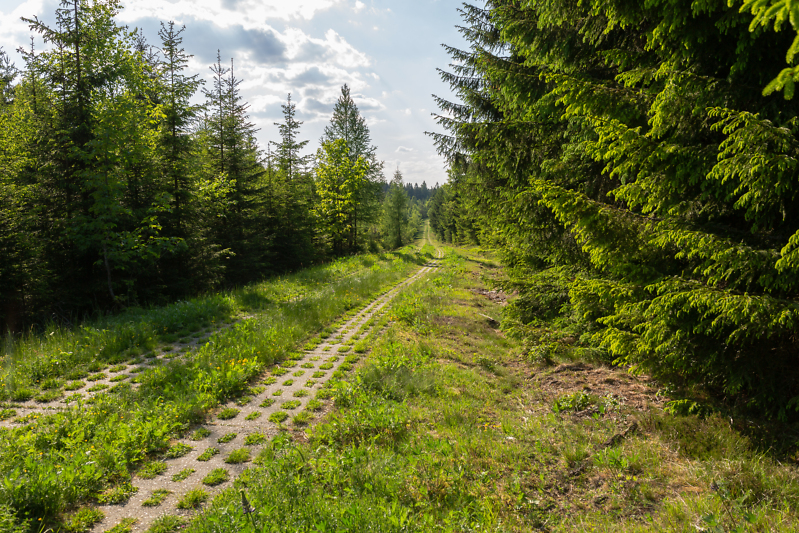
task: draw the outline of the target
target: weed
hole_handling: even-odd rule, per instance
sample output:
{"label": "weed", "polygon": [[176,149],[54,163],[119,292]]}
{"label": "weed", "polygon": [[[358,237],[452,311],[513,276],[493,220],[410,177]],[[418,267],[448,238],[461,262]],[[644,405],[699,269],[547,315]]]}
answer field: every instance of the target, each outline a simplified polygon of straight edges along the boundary
{"label": "weed", "polygon": [[33,398],[36,394],[36,390],[22,387],[17,389],[11,393],[10,398],[13,402],[24,402],[29,400]]}
{"label": "weed", "polygon": [[127,375],[118,375],[109,379],[110,382],[115,382],[113,383],[121,382],[129,378],[128,377]]}
{"label": "weed", "polygon": [[116,373],[120,372],[126,369],[128,365],[123,364],[119,364],[109,368],[109,372]]}
{"label": "weed", "polygon": [[108,377],[104,374],[102,373],[99,373],[88,376],[85,381],[93,382],[106,379]]}
{"label": "weed", "polygon": [[83,381],[78,380],[74,381],[71,381],[67,383],[63,388],[67,391],[72,391],[77,390],[82,388],[87,384]]}
{"label": "weed", "polygon": [[220,453],[218,449],[214,447],[210,447],[203,452],[197,459],[199,461],[206,462],[210,460],[214,456]]}
{"label": "weed", "polygon": [[223,420],[228,420],[234,418],[239,414],[240,410],[235,408],[230,407],[224,409],[217,415],[218,419]]}
{"label": "weed", "polygon": [[298,400],[291,400],[285,402],[280,405],[281,409],[285,409],[290,410],[294,409],[300,406],[301,402]]}
{"label": "weed", "polygon": [[350,351],[352,346],[344,345],[338,349],[338,353],[345,353]]}
{"label": "weed", "polygon": [[309,388],[313,387],[313,386],[318,382],[312,379],[310,379],[305,382],[304,387]]}
{"label": "weed", "polygon": [[145,463],[137,473],[137,477],[144,479],[152,479],[159,475],[163,474],[167,470],[167,466],[165,462],[159,461],[152,461]]}
{"label": "weed", "polygon": [[255,445],[259,445],[265,442],[267,438],[263,434],[257,433],[253,433],[248,435],[247,435],[245,439],[244,444],[250,446]]}
{"label": "weed", "polygon": [[126,482],[109,489],[97,496],[98,502],[102,504],[120,504],[126,502],[132,495],[137,493],[139,489],[131,484],[130,482]]}
{"label": "weed", "polygon": [[221,444],[224,444],[229,442],[233,440],[237,437],[237,433],[228,433],[218,439],[217,442]]}
{"label": "weed", "polygon": [[315,367],[315,365],[314,364],[310,362],[306,362],[301,365],[301,367],[307,369],[311,369]]}
{"label": "weed", "polygon": [[272,376],[268,376],[270,377],[265,378],[263,382],[265,386],[266,385],[270,385],[276,383],[277,381],[276,377]]}
{"label": "weed", "polygon": [[99,392],[107,389],[110,387],[106,384],[102,383],[98,383],[86,389],[86,392]]}
{"label": "weed", "polygon": [[209,486],[215,486],[223,483],[229,480],[229,473],[223,468],[217,468],[212,471],[206,476],[203,478],[202,483]]}
{"label": "weed", "polygon": [[317,399],[322,400],[329,399],[334,397],[334,391],[333,391],[329,389],[322,389],[318,391],[317,390],[316,397]]}
{"label": "weed", "polygon": [[303,411],[294,416],[292,420],[294,424],[299,425],[305,425],[312,420],[314,416],[311,412],[307,411]]}
{"label": "weed", "polygon": [[275,402],[276,400],[270,398],[266,398],[260,405],[261,408],[268,408],[272,406]]}
{"label": "weed", "polygon": [[282,396],[283,392],[283,389],[278,389],[271,394],[274,396]]}
{"label": "weed", "polygon": [[250,421],[252,421],[258,419],[262,414],[261,412],[257,411],[253,411],[245,417],[245,420]]}
{"label": "weed", "polygon": [[304,375],[306,371],[302,370],[298,370],[291,374],[295,377],[300,377]]}
{"label": "weed", "polygon": [[171,493],[171,491],[164,489],[157,489],[153,491],[150,497],[142,502],[142,505],[146,507],[154,507],[160,505]]}
{"label": "weed", "polygon": [[324,363],[319,366],[320,371],[321,370],[326,370],[331,369],[335,366],[331,363]]}
{"label": "weed", "polygon": [[266,387],[262,385],[258,385],[256,386],[250,387],[249,392],[251,395],[255,396],[259,395],[265,391]]}
{"label": "weed", "polygon": [[306,409],[310,411],[321,411],[324,406],[324,404],[320,401],[316,399],[310,399],[306,405]]}
{"label": "weed", "polygon": [[293,397],[298,398],[310,396],[308,395],[310,394],[307,390],[301,389],[299,390],[294,391],[293,396]]}
{"label": "weed", "polygon": [[169,515],[163,515],[157,518],[156,518],[152,525],[147,529],[146,533],[173,533],[183,528],[187,522],[185,518],[179,516]]}
{"label": "weed", "polygon": [[250,460],[250,450],[247,448],[241,448],[232,452],[225,458],[225,462],[229,464],[237,464],[246,462]]}
{"label": "weed", "polygon": [[197,470],[190,468],[186,468],[175,474],[171,478],[173,482],[179,482],[183,481],[188,478],[188,477]]}
{"label": "weed", "polygon": [[165,456],[166,459],[175,459],[187,455],[194,448],[190,446],[183,443],[179,443],[172,446],[166,451]]}
{"label": "weed", "polygon": [[294,381],[293,379],[287,379],[289,380],[285,380],[282,384],[282,386],[289,386],[293,385]]}
{"label": "weed", "polygon": [[208,492],[201,488],[197,488],[189,491],[181,498],[177,504],[177,508],[186,510],[193,509],[199,509],[209,498]]}
{"label": "weed", "polygon": [[317,371],[312,374],[312,378],[317,379],[325,377],[326,373],[327,372],[321,371]]}
{"label": "weed", "polygon": [[268,419],[269,421],[274,423],[279,424],[286,420],[290,416],[286,412],[278,411],[271,414]]}
{"label": "weed", "polygon": [[211,431],[206,428],[201,427],[194,431],[190,436],[191,440],[196,441],[202,440],[210,435]]}
{"label": "weed", "polygon": [[105,515],[101,510],[91,507],[83,507],[68,515],[64,522],[65,531],[72,533],[82,533],[91,529],[96,523],[102,521]]}
{"label": "weed", "polygon": [[124,518],[116,525],[104,533],[131,533],[133,525],[135,525],[138,519],[132,518]]}
{"label": "weed", "polygon": [[357,363],[360,359],[360,357],[356,355],[349,355],[345,357],[344,362],[348,364],[353,364]]}
{"label": "weed", "polygon": [[8,408],[4,409],[0,409],[0,421],[9,419],[15,417],[17,414],[16,410]]}

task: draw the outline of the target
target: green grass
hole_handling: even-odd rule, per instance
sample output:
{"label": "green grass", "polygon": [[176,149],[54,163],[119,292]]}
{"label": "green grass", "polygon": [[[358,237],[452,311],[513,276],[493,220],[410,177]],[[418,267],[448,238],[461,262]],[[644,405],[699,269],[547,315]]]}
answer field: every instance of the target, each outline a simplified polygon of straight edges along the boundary
{"label": "green grass", "polygon": [[178,443],[178,444],[171,446],[165,453],[164,457],[168,459],[175,459],[186,455],[193,450],[193,447],[182,443]]}
{"label": "green grass", "polygon": [[220,453],[218,449],[213,447],[210,447],[203,452],[197,459],[199,461],[206,462],[210,460],[214,456]]}
{"label": "green grass", "polygon": [[301,402],[298,400],[291,400],[289,401],[283,402],[280,407],[282,409],[290,410],[295,409],[301,405]]}
{"label": "green grass", "polygon": [[263,444],[266,440],[266,438],[263,434],[257,433],[254,433],[247,435],[245,439],[244,444],[250,446]]}
{"label": "green grass", "polygon": [[3,409],[0,409],[0,420],[6,420],[14,417],[17,415],[17,411],[13,409],[7,408]]}
{"label": "green grass", "polygon": [[152,492],[150,497],[142,502],[142,505],[146,507],[152,507],[159,506],[171,493],[171,491],[164,489],[157,489]]}
{"label": "green grass", "polygon": [[301,389],[293,392],[293,397],[297,398],[310,396],[308,395],[310,394],[307,390]]}
{"label": "green grass", "polygon": [[201,488],[197,488],[189,491],[181,498],[177,504],[177,509],[184,509],[188,510],[201,508],[204,503],[208,500],[210,496],[208,492]]}
{"label": "green grass", "polygon": [[317,379],[325,377],[326,373],[327,372],[321,371],[317,371],[313,373],[312,377],[315,379]]}
{"label": "green grass", "polygon": [[273,384],[277,382],[277,378],[273,376],[269,376],[263,380],[263,384],[265,385],[269,385]]}
{"label": "green grass", "polygon": [[261,412],[257,411],[253,411],[245,417],[245,420],[250,421],[252,421],[258,419],[262,414]]}
{"label": "green grass", "polygon": [[96,523],[101,521],[105,516],[101,510],[91,507],[83,507],[69,514],[64,521],[64,530],[69,533],[82,533],[90,530]]}
{"label": "green grass", "polygon": [[167,463],[160,461],[149,461],[143,465],[137,473],[137,477],[144,479],[152,479],[159,475],[163,474],[167,469]]}
{"label": "green grass", "polygon": [[270,398],[266,398],[259,406],[262,408],[268,408],[272,406],[274,404],[276,400]]}
{"label": "green grass", "polygon": [[186,468],[175,474],[171,478],[173,482],[179,482],[183,481],[188,478],[188,477],[197,470],[190,468]]}
{"label": "green grass", "polygon": [[224,461],[229,464],[237,464],[246,462],[250,460],[250,450],[246,448],[241,448],[232,452],[226,457]]}
{"label": "green grass", "polygon": [[321,370],[325,370],[332,369],[334,365],[331,363],[324,363],[319,366],[320,371]]}
{"label": "green grass", "polygon": [[[523,360],[523,347],[509,335],[500,335],[479,315],[500,316],[499,305],[471,291],[496,274],[477,253],[459,256],[450,250],[442,271],[402,292],[376,326],[394,320],[387,330],[369,339],[370,353],[347,382],[335,382],[318,392],[318,399],[335,398],[335,410],[308,432],[308,443],[281,434],[266,446],[239,480],[263,523],[312,524],[316,530],[381,531],[590,531],[643,533],[650,531],[799,531],[799,476],[794,467],[767,456],[721,416],[672,416],[640,399],[637,408],[622,401],[621,390],[656,398],[623,370],[592,364],[570,368],[537,364]],[[191,533],[211,532],[209,524],[224,517],[245,523],[238,490],[224,490],[201,523],[193,523]],[[621,437],[635,419],[637,429]]]}
{"label": "green grass", "polygon": [[26,401],[41,393],[40,383],[52,379],[52,383],[101,378],[112,368],[138,357],[153,359],[154,353],[165,342],[173,342],[200,328],[209,331],[239,315],[254,316],[210,335],[208,342],[175,359],[158,361],[137,373],[137,389],[124,385],[111,395],[99,394],[81,402],[79,409],[33,417],[0,433],[0,471],[12,473],[16,467],[28,469],[27,476],[18,476],[3,498],[15,515],[41,517],[43,526],[54,527],[65,512],[131,475],[131,466],[162,455],[187,428],[202,421],[216,407],[241,396],[260,373],[294,354],[302,343],[347,310],[363,304],[414,268],[415,258],[404,252],[383,256],[355,256],[230,291],[145,310],[133,307],[114,316],[102,316],[73,328],[43,325],[42,334],[31,333],[7,339],[0,347],[0,401]]}
{"label": "green grass", "polygon": [[198,441],[208,437],[212,432],[206,428],[199,428],[193,432],[190,437],[192,441]]}
{"label": "green grass", "polygon": [[282,411],[278,411],[271,414],[268,419],[269,421],[274,423],[279,424],[286,420],[289,416],[288,414]]}
{"label": "green grass", "polygon": [[219,438],[218,438],[217,442],[221,444],[227,443],[233,440],[237,437],[237,433],[232,432],[226,434]]}
{"label": "green grass", "polygon": [[239,414],[240,410],[235,408],[229,407],[221,411],[217,416],[218,419],[223,420],[227,420],[235,418]]}
{"label": "green grass", "polygon": [[72,391],[77,390],[82,388],[87,384],[83,381],[79,380],[74,380],[76,381],[71,381],[67,383],[63,388],[67,391]]}
{"label": "green grass", "polygon": [[105,532],[108,533],[131,533],[132,531],[133,525],[135,525],[138,519],[132,518],[124,518],[117,524]]}
{"label": "green grass", "polygon": [[124,503],[134,494],[138,493],[138,488],[127,482],[125,482],[108,489],[97,496],[98,502],[102,504],[111,504],[111,505]]}
{"label": "green grass", "polygon": [[209,486],[215,486],[224,483],[229,480],[230,476],[228,472],[223,468],[217,468],[212,471],[206,476],[203,478],[202,483]]}
{"label": "green grass", "polygon": [[292,422],[297,425],[307,425],[315,416],[309,411],[302,411],[293,417]]}
{"label": "green grass", "polygon": [[305,371],[301,370],[299,370],[294,372],[291,374],[295,377],[300,377],[304,375],[305,373]]}
{"label": "green grass", "polygon": [[324,406],[324,404],[320,401],[316,399],[311,399],[313,400],[309,400],[306,406],[306,409],[310,411],[321,411]]}
{"label": "green grass", "polygon": [[153,523],[146,531],[146,533],[173,533],[183,529],[187,522],[185,518],[173,515],[162,515],[155,519]]}
{"label": "green grass", "polygon": [[282,384],[282,386],[289,386],[293,385],[294,381],[293,379],[287,379],[289,380],[285,380]]}

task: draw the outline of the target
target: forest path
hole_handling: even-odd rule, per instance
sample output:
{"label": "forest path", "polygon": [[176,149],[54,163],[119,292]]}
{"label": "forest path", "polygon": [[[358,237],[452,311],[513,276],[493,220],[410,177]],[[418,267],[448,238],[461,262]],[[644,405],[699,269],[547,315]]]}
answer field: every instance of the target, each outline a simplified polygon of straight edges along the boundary
{"label": "forest path", "polygon": [[[399,291],[438,268],[438,261],[434,259],[364,307],[312,350],[305,350],[302,359],[287,361],[267,371],[251,385],[260,392],[256,395],[239,398],[224,405],[194,433],[196,441],[191,436],[175,441],[172,450],[181,445],[189,452],[180,457],[162,460],[162,472],[147,480],[136,474],[131,482],[136,492],[124,504],[99,506],[106,517],[91,530],[97,533],[119,526],[115,531],[145,531],[160,517],[169,515],[187,518],[196,513],[201,504],[192,509],[178,509],[178,504],[189,491],[205,490],[208,502],[246,469],[251,459],[280,431],[307,425],[312,410],[322,411],[325,394],[317,393],[342,364],[355,338],[366,338],[377,325],[378,319]],[[205,477],[214,472],[221,474],[222,483],[211,486]],[[239,463],[228,463],[233,452],[245,459]],[[304,413],[299,418],[286,425],[291,413]],[[153,506],[153,496],[161,493],[163,500]],[[430,244],[428,224],[424,240]],[[218,415],[226,412],[231,418],[223,419]],[[442,256],[441,250],[437,250],[437,258]]]}

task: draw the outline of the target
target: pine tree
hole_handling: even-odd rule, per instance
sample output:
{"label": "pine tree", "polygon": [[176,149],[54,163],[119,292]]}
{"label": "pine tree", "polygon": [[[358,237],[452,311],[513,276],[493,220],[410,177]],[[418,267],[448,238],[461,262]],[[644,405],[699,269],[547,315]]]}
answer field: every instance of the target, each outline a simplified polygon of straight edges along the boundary
{"label": "pine tree", "polygon": [[384,202],[383,225],[383,229],[387,246],[394,248],[398,248],[402,246],[406,238],[408,225],[408,197],[403,187],[403,178],[401,173],[398,168],[394,174],[387,194]]}
{"label": "pine tree", "polygon": [[351,96],[349,87],[345,84],[341,89],[341,94],[334,108],[330,123],[325,129],[320,144],[340,139],[345,142],[350,163],[354,165],[358,158],[363,158],[368,167],[366,179],[361,182],[355,194],[356,199],[349,217],[348,249],[355,250],[358,246],[358,233],[359,221],[362,227],[374,222],[379,212],[381,186],[384,181],[383,172],[383,162],[376,159],[376,146],[372,145],[370,132],[365,120],[360,114],[356,105]]}

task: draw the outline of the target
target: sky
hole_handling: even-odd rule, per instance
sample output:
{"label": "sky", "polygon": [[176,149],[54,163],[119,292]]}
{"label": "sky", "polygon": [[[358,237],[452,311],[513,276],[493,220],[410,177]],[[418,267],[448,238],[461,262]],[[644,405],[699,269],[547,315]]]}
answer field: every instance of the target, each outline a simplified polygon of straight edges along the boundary
{"label": "sky", "polygon": [[[263,149],[268,141],[280,141],[276,123],[283,120],[281,107],[290,92],[297,109],[297,119],[303,121],[299,138],[310,141],[306,153],[315,153],[325,126],[329,121],[342,84],[348,84],[361,114],[366,118],[379,159],[384,161],[387,180],[398,167],[407,183],[446,183],[446,166],[426,131],[441,131],[431,114],[437,111],[432,93],[451,100],[450,88],[440,80],[437,68],[446,69],[451,60],[440,44],[464,48],[464,42],[455,26],[461,23],[458,0],[123,0],[119,22],[142,29],[149,43],[158,46],[160,22],[172,20],[185,27],[183,46],[193,56],[188,69],[210,81],[210,65],[216,61],[218,49],[224,63],[234,59],[235,75],[242,80],[241,95],[250,105],[251,121],[259,127],[258,138]],[[20,68],[24,66],[16,47],[29,44],[31,32],[19,18],[36,16],[50,24],[60,0],[0,0],[0,44]],[[38,40],[37,50],[45,46]]]}

